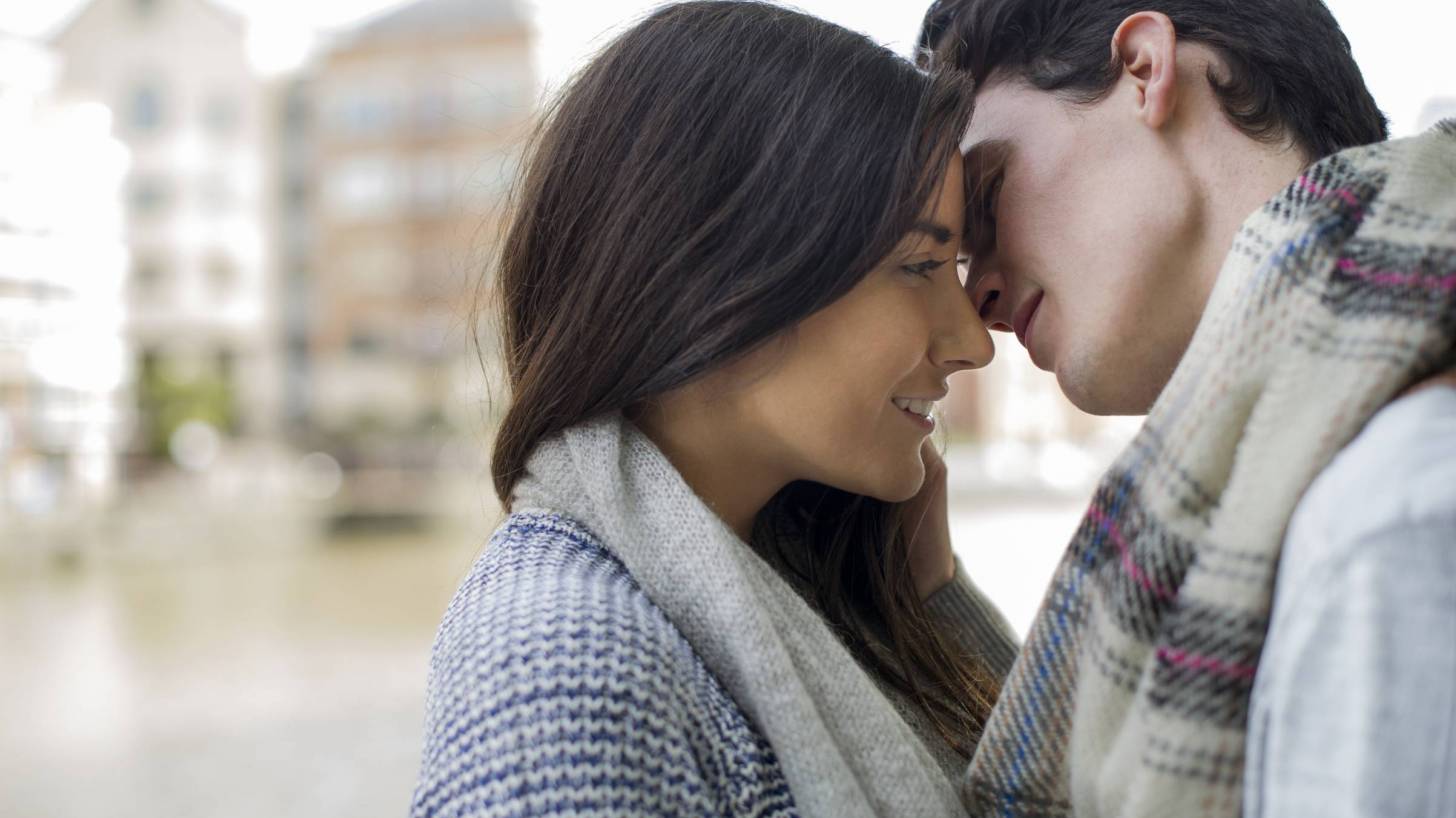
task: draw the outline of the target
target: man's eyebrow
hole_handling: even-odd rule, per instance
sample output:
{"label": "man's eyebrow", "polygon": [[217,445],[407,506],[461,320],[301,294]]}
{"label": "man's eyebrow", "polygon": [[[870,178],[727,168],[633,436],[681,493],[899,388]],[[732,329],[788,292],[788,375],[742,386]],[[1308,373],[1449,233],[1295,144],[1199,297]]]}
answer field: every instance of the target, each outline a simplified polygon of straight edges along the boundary
{"label": "man's eyebrow", "polygon": [[953,237],[958,234],[942,224],[921,220],[915,223],[912,229],[928,234],[935,239],[938,244],[946,244],[950,242]]}

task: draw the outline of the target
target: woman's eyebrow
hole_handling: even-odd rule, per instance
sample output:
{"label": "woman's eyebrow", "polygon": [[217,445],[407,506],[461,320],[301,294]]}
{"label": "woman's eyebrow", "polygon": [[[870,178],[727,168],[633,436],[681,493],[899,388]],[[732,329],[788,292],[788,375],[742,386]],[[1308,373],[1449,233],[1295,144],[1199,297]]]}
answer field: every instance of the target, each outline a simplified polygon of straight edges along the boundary
{"label": "woman's eyebrow", "polygon": [[938,244],[947,244],[957,235],[956,232],[945,226],[938,223],[922,220],[917,222],[913,225],[913,229],[927,234],[934,238]]}

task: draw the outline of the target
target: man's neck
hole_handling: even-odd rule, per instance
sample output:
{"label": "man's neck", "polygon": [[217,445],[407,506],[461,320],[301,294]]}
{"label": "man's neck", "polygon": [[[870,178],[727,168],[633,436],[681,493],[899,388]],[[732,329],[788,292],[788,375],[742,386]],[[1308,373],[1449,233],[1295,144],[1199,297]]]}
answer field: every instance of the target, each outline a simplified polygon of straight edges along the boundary
{"label": "man's neck", "polygon": [[1197,262],[1205,294],[1210,293],[1238,232],[1245,221],[1268,201],[1294,181],[1309,166],[1303,151],[1294,146],[1270,145],[1257,142],[1230,126],[1211,136],[1204,148],[1209,159],[1202,171],[1208,218],[1202,257]]}

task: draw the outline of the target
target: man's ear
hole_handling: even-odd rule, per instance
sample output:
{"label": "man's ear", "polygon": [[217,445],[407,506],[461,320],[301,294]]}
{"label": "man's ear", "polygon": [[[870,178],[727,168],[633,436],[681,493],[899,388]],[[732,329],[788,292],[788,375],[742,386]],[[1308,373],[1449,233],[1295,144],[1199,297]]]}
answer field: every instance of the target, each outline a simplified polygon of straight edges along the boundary
{"label": "man's ear", "polygon": [[1149,127],[1160,128],[1171,118],[1178,92],[1176,69],[1176,32],[1171,19],[1161,12],[1143,11],[1127,17],[1118,27],[1112,38],[1112,57],[1121,68],[1120,81],[1132,82],[1135,90],[1139,116]]}

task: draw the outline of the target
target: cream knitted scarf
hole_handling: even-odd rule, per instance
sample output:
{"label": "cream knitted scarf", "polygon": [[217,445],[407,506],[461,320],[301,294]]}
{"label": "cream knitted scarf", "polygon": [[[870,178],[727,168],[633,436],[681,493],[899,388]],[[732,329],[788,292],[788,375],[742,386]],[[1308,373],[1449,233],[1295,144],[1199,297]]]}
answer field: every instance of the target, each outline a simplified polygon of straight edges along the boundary
{"label": "cream knitted scarf", "polygon": [[1345,151],[1314,166],[1243,224],[1189,348],[1137,437],[1105,476],[1061,564],[963,783],[977,813],[1004,816],[1238,816],[1249,696],[1268,621],[1282,538],[1293,509],[1315,476],[1381,406],[1412,382],[1456,364],[1456,120],[1420,137]]}
{"label": "cream knitted scarf", "polygon": [[633,425],[616,415],[579,425],[542,443],[533,455],[512,504],[516,510],[539,508],[566,514],[585,524],[624,565],[648,596],[665,613],[774,748],[801,814],[817,818],[868,818],[872,816],[965,816],[954,782],[816,612],[774,570],[702,503],[658,449]]}

